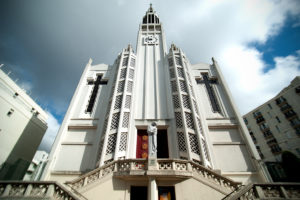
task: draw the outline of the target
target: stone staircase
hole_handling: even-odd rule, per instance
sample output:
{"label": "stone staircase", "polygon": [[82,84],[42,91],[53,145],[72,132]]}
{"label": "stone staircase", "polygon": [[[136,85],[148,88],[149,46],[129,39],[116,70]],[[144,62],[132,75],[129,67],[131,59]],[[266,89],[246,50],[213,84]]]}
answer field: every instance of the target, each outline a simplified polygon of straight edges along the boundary
{"label": "stone staircase", "polygon": [[267,183],[263,184],[250,184],[245,186],[239,187],[241,188],[229,194],[222,199],[223,200],[270,200],[283,200],[287,199],[296,200],[300,200],[300,183]]}

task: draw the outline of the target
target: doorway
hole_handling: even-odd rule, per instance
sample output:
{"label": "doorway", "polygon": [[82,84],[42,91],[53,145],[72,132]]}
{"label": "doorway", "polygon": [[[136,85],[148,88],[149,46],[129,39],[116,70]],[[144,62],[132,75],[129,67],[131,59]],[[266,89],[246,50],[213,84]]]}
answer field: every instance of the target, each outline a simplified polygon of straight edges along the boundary
{"label": "doorway", "polygon": [[157,158],[169,158],[168,142],[168,138],[167,131],[166,129],[160,129],[158,130],[157,139]]}
{"label": "doorway", "polygon": [[174,186],[159,186],[158,189],[158,199],[161,200],[173,200],[177,199],[175,197],[175,191]]}
{"label": "doorway", "polygon": [[[157,135],[157,158],[169,158],[168,139],[167,130],[165,129],[159,129]],[[138,130],[137,133],[137,141],[136,154],[136,158],[148,158],[148,135],[147,130]]]}
{"label": "doorway", "polygon": [[148,190],[147,186],[131,186],[130,195],[130,200],[147,200]]}

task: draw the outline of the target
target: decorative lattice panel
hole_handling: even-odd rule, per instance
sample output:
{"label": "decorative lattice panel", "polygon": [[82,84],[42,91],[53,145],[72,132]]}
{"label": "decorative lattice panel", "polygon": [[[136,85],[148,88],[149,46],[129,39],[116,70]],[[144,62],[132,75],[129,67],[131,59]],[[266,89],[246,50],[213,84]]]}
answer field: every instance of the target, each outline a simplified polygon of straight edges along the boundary
{"label": "decorative lattice panel", "polygon": [[116,132],[115,134],[113,134],[109,135],[107,143],[106,154],[106,155],[111,154],[115,151],[116,142],[117,136]]}
{"label": "decorative lattice panel", "polygon": [[119,146],[119,151],[126,151],[127,141],[127,132],[122,132],[121,134]]}
{"label": "decorative lattice panel", "polygon": [[187,74],[188,79],[190,83],[192,82],[191,79],[190,75],[187,71],[186,75]]}
{"label": "decorative lattice panel", "polygon": [[124,128],[128,128],[129,122],[129,114],[131,113],[127,112],[124,112],[122,126]]}
{"label": "decorative lattice panel", "polygon": [[203,149],[205,156],[206,159],[209,160],[209,154],[208,153],[206,141],[203,139],[201,139],[202,143]]}
{"label": "decorative lattice panel", "polygon": [[128,108],[129,109],[131,105],[131,96],[130,95],[126,95],[125,104],[125,108]]}
{"label": "decorative lattice panel", "polygon": [[177,92],[177,84],[175,80],[170,82],[172,83],[171,84],[172,92]]}
{"label": "decorative lattice panel", "polygon": [[120,93],[118,92],[123,92],[124,88],[125,82],[124,80],[120,81],[119,80],[118,85],[117,92]]}
{"label": "decorative lattice panel", "polygon": [[181,113],[179,112],[175,112],[175,116],[176,126],[178,128],[182,128],[183,127],[183,123]]}
{"label": "decorative lattice panel", "polygon": [[127,92],[132,92],[133,84],[133,82],[132,81],[128,81],[127,88]]}
{"label": "decorative lattice panel", "polygon": [[133,58],[131,58],[130,62],[130,66],[133,67],[135,67],[135,59]]}
{"label": "decorative lattice panel", "polygon": [[180,89],[182,92],[186,92],[187,94],[187,89],[186,82],[184,81],[179,80],[181,81],[179,81],[180,85]]}
{"label": "decorative lattice panel", "polygon": [[203,135],[203,132],[200,120],[198,117],[196,119],[198,124],[199,130],[201,135]]}
{"label": "decorative lattice panel", "polygon": [[121,69],[120,75],[120,79],[124,79],[126,76],[127,68],[122,68],[124,69]]}
{"label": "decorative lattice panel", "polygon": [[198,107],[195,100],[193,100],[194,107],[196,111],[196,112],[199,116],[199,112]]}
{"label": "decorative lattice panel", "polygon": [[178,95],[173,95],[173,100],[174,108],[180,108],[180,104],[179,100]]}
{"label": "decorative lattice panel", "polygon": [[176,65],[178,65],[182,66],[182,63],[181,58],[176,56],[175,59]]}
{"label": "decorative lattice panel", "polygon": [[191,113],[185,112],[186,121],[187,127],[191,129],[195,129],[194,125],[194,121]]}
{"label": "decorative lattice panel", "polygon": [[99,161],[101,157],[102,151],[103,149],[104,139],[103,137],[99,144],[98,152],[97,161]]}
{"label": "decorative lattice panel", "polygon": [[132,79],[134,78],[134,70],[133,69],[129,69],[129,78]]}
{"label": "decorative lattice panel", "polygon": [[120,114],[118,111],[118,113],[114,113],[112,116],[112,118],[110,130],[113,130],[118,128]]}
{"label": "decorative lattice panel", "polygon": [[190,146],[192,152],[197,154],[200,155],[199,142],[198,144],[197,136],[195,134],[189,133],[187,134],[189,134],[189,138]]}
{"label": "decorative lattice panel", "polygon": [[114,108],[114,110],[119,109],[121,108],[122,102],[122,95],[117,95],[119,96],[116,96]]}
{"label": "decorative lattice panel", "polygon": [[175,77],[175,73],[174,68],[170,68],[170,78],[174,78]]}
{"label": "decorative lattice panel", "polygon": [[189,85],[191,92],[193,97],[195,97],[195,95],[193,89],[191,85]]}
{"label": "decorative lattice panel", "polygon": [[186,152],[187,148],[186,150],[186,144],[184,134],[183,132],[178,132],[177,134],[178,138],[177,136],[178,140],[178,145],[179,151]]}
{"label": "decorative lattice panel", "polygon": [[171,58],[168,58],[169,66],[173,66],[174,65],[172,56]]}
{"label": "decorative lattice panel", "polygon": [[122,66],[127,66],[128,64],[128,57],[124,57],[126,58],[123,58],[123,61]]}
{"label": "decorative lattice panel", "polygon": [[191,109],[190,100],[189,96],[185,95],[182,95],[182,99],[184,107],[188,109]]}
{"label": "decorative lattice panel", "polygon": [[179,67],[177,67],[178,75],[179,77],[184,78],[184,73],[183,68]]}

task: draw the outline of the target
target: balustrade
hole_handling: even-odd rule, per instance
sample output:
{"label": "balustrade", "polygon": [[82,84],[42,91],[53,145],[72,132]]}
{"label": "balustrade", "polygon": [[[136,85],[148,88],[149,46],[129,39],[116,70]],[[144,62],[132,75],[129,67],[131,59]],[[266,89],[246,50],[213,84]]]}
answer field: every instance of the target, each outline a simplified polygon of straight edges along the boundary
{"label": "balustrade", "polygon": [[0,199],[4,198],[15,199],[56,199],[73,200],[77,200],[79,199],[62,187],[62,186],[55,182],[38,182],[8,181],[10,182],[6,181],[4,182],[0,182]]}

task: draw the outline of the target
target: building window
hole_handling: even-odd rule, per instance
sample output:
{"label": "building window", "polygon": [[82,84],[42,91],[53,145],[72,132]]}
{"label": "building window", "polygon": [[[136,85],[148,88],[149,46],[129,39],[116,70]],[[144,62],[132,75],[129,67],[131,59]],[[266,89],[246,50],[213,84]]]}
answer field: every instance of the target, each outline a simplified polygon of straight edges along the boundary
{"label": "building window", "polygon": [[275,143],[275,144],[270,145],[271,151],[273,154],[277,154],[281,152],[281,149],[279,145]]}
{"label": "building window", "polygon": [[248,125],[248,120],[244,117],[243,119],[246,125]]}
{"label": "building window", "polygon": [[278,126],[276,124],[275,127],[276,128],[279,133],[280,131],[280,130]]}
{"label": "building window", "polygon": [[272,109],[272,106],[269,104],[267,104],[270,109]]}
{"label": "building window", "polygon": [[7,114],[8,118],[9,117],[14,113],[14,109],[10,109]]}
{"label": "building window", "polygon": [[278,123],[282,123],[281,122],[278,116],[275,117]]}

